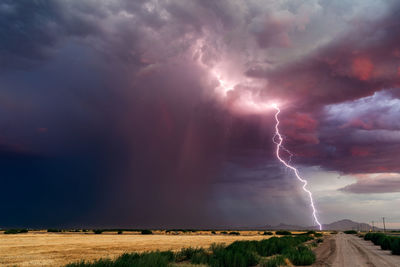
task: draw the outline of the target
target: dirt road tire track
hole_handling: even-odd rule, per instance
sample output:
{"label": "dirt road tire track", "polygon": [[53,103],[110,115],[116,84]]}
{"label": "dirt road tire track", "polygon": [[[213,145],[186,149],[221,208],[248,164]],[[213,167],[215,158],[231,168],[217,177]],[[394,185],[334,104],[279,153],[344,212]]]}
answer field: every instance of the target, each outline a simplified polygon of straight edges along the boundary
{"label": "dirt road tire track", "polygon": [[336,246],[336,241],[334,237],[330,237],[330,238],[325,239],[323,243],[317,248],[316,248],[314,252],[315,252],[317,256],[317,260],[316,261],[313,265],[314,266],[322,267],[323,266],[332,266],[333,261],[335,258],[337,253]]}
{"label": "dirt road tire track", "polygon": [[325,240],[315,251],[318,260],[312,265],[320,267],[324,266],[337,267],[381,267],[385,266],[390,267],[400,267],[400,257],[393,255],[388,251],[382,251],[379,246],[375,246],[371,243],[353,235],[348,235],[341,233]]}

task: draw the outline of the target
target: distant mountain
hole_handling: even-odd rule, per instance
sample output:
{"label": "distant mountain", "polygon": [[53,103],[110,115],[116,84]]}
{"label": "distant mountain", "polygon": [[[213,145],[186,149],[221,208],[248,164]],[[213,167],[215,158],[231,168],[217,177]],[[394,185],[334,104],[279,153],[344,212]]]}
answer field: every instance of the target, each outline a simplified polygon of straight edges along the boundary
{"label": "distant mountain", "polygon": [[325,224],[323,225],[323,229],[330,230],[353,230],[368,231],[373,228],[372,227],[371,225],[364,223],[360,223],[352,221],[348,219],[342,219],[344,220],[337,221],[329,224]]}
{"label": "distant mountain", "polygon": [[[338,231],[349,230],[356,230],[367,231],[373,228],[368,224],[355,222],[348,219],[344,219],[339,221],[338,221],[328,224],[323,224],[322,227],[325,230],[334,230]],[[275,226],[267,225],[265,227],[270,230],[302,230],[319,229],[315,226],[308,226],[290,225],[281,223],[281,224]],[[374,228],[378,230],[377,226]]]}

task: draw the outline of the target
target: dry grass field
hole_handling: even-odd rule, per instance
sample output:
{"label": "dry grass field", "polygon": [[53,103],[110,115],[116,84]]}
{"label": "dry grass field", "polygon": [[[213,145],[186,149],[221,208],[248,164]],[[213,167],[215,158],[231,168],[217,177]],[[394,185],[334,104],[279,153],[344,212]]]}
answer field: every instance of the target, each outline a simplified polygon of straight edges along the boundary
{"label": "dry grass field", "polygon": [[239,236],[231,235],[213,235],[209,232],[199,232],[175,235],[162,232],[156,232],[152,235],[140,235],[139,233],[125,232],[121,235],[112,232],[96,235],[92,233],[48,233],[44,231],[37,231],[23,234],[7,235],[0,232],[0,266],[62,266],[68,263],[84,260],[91,260],[108,257],[113,258],[125,252],[132,252],[156,250],[178,250],[184,247],[208,247],[213,243],[224,243],[228,244],[237,240],[259,240],[271,237],[261,235],[256,231],[241,231]]}

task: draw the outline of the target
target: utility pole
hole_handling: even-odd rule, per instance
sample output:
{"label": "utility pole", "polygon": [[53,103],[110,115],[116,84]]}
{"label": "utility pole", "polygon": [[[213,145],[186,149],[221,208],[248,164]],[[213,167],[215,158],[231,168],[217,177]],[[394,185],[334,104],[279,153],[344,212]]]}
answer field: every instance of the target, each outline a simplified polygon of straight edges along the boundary
{"label": "utility pole", "polygon": [[384,230],[384,234],[386,232],[385,221],[385,217],[382,217],[383,221]]}

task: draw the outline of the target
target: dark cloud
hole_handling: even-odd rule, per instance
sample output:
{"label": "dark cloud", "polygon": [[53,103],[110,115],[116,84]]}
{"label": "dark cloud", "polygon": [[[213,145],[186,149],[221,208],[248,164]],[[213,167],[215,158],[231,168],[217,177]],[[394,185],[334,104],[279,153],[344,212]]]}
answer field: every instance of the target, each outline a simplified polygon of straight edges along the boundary
{"label": "dark cloud", "polygon": [[60,41],[68,37],[75,37],[84,38],[100,31],[96,24],[94,19],[89,16],[82,16],[82,13],[77,10],[70,10],[73,12],[66,14],[63,8],[66,7],[61,1],[49,1],[45,0],[35,1],[24,1],[18,2],[5,0],[0,4],[0,35],[3,40],[0,45],[0,61],[3,69],[33,67],[35,62],[45,59],[56,52],[57,45],[59,45]]}
{"label": "dark cloud", "polygon": [[[1,183],[7,190],[0,198],[2,213],[0,220],[6,225],[54,226],[71,225],[134,227],[206,227],[229,224],[229,218],[237,225],[255,225],[293,220],[306,221],[297,211],[306,207],[290,174],[277,167],[272,140],[274,123],[273,113],[252,109],[251,102],[285,97],[297,104],[284,109],[280,115],[285,144],[296,155],[295,162],[349,173],[400,171],[396,159],[399,124],[396,118],[398,104],[394,102],[399,93],[394,88],[398,83],[397,27],[395,13],[357,25],[343,33],[340,15],[347,10],[341,6],[331,6],[314,1],[293,4],[273,2],[259,3],[248,1],[203,1],[189,2],[175,1],[42,1],[3,1],[0,5],[0,69],[0,162],[3,172]],[[332,30],[332,35],[340,37],[317,47],[309,43],[321,43],[330,32],[321,13],[336,14],[329,19],[341,24]],[[391,89],[365,105],[355,100],[384,88]],[[224,86],[233,89],[226,95],[220,92]],[[350,101],[329,107],[324,105]],[[346,111],[347,116],[340,116],[341,109]]]}

